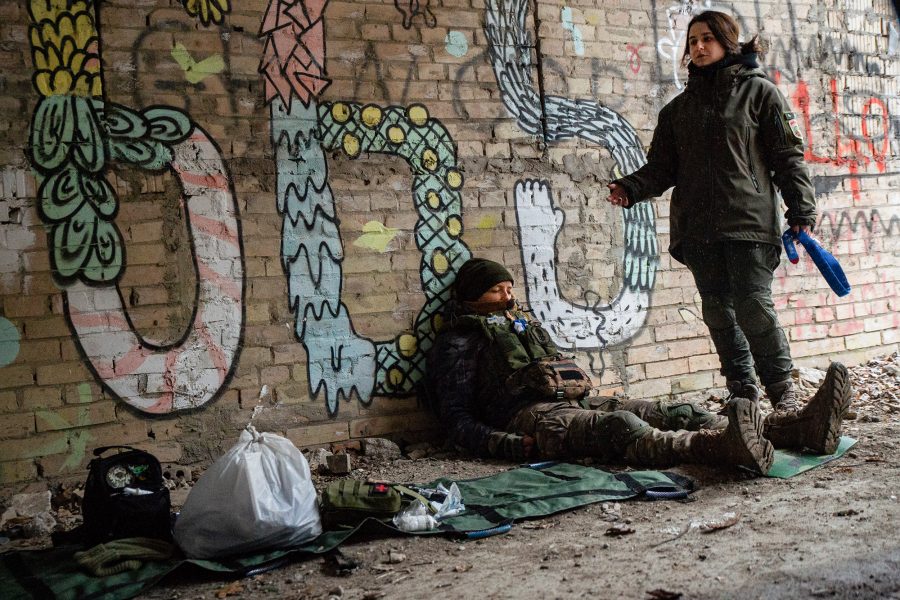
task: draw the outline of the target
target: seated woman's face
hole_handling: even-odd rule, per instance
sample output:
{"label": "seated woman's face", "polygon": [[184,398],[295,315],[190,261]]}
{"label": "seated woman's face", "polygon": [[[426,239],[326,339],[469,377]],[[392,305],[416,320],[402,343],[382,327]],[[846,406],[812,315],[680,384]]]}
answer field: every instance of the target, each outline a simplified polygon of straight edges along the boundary
{"label": "seated woman's face", "polygon": [[513,286],[512,282],[506,280],[495,285],[481,295],[477,301],[478,303],[495,302],[507,302],[515,297],[512,292]]}

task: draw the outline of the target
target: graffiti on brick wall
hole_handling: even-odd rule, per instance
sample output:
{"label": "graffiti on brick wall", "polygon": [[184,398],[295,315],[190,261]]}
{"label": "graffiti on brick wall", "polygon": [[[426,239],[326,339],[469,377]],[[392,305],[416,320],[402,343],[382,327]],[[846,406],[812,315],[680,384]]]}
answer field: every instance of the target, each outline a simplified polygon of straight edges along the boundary
{"label": "graffiti on brick wall", "polygon": [[[833,119],[833,141],[828,151],[815,149],[817,135],[813,122],[809,89],[805,81],[799,80],[790,100],[800,109],[806,136],[805,159],[811,163],[824,164],[847,170],[847,174],[835,176],[819,175],[813,178],[817,193],[831,192],[844,180],[849,180],[853,201],[859,201],[861,189],[860,182],[865,176],[862,172],[867,171],[872,164],[876,174],[884,175],[886,171],[886,157],[890,150],[890,119],[886,101],[876,96],[861,94],[854,95],[852,100],[843,98],[838,89],[837,78],[830,78],[829,89]],[[858,120],[858,132],[848,131],[847,123],[849,119]],[[858,115],[854,114],[852,104],[861,103]],[[850,117],[837,117],[849,113]]]}
{"label": "graffiti on brick wall", "polygon": [[0,368],[4,367],[14,362],[19,353],[20,347],[20,335],[16,325],[4,317],[0,316]]}
{"label": "graffiti on brick wall", "polygon": [[198,18],[204,26],[208,26],[213,23],[221,24],[225,14],[230,13],[230,0],[181,0],[186,12],[190,15]]}
{"label": "graffiti on brick wall", "polygon": [[[354,391],[364,404],[375,394],[393,395],[410,393],[423,375],[424,356],[433,342],[439,311],[448,298],[448,287],[456,270],[470,255],[462,241],[461,200],[462,174],[456,166],[455,144],[442,124],[429,116],[426,106],[417,104],[407,107],[368,105],[346,102],[318,102],[317,97],[327,85],[322,15],[326,3],[322,0],[294,3],[272,0],[260,31],[266,38],[266,51],[259,70],[266,78],[266,98],[270,105],[271,128],[277,166],[277,209],[283,217],[281,258],[288,281],[289,305],[295,316],[295,334],[307,352],[307,366],[311,393],[323,392],[329,414],[337,414],[340,398],[349,399]],[[414,238],[422,256],[421,280],[426,302],[410,331],[388,341],[375,342],[356,333],[349,312],[341,299],[343,250],[324,152],[336,150],[352,160],[364,153],[385,153],[405,159],[412,173],[413,201],[419,216]]]}
{"label": "graffiti on brick wall", "polygon": [[628,57],[628,63],[632,74],[639,74],[642,64],[642,60],[639,53],[642,48],[644,48],[645,44],[641,43],[636,45],[630,44],[626,44],[626,49]]}
{"label": "graffiti on brick wall", "polygon": [[852,234],[865,234],[870,235],[879,234],[889,238],[900,234],[900,215],[893,214],[886,218],[881,215],[878,209],[850,211],[852,210],[824,212],[820,217],[815,230],[821,235],[827,235],[836,240],[841,239]]}
{"label": "graffiti on brick wall", "polygon": [[[129,66],[116,74],[119,79],[127,78],[120,93],[129,92],[132,106],[144,106],[155,104],[158,97],[164,95],[169,106],[176,107],[189,114],[206,112],[208,105],[203,105],[203,94],[213,86],[220,86],[225,92],[221,100],[228,103],[228,115],[223,124],[227,127],[235,126],[239,120],[258,99],[259,79],[255,72],[249,73],[242,69],[232,70],[232,63],[242,54],[259,45],[255,32],[244,31],[242,27],[231,25],[223,18],[217,28],[219,33],[203,51],[187,42],[196,31],[197,26],[186,19],[173,14],[170,8],[157,8],[147,14],[148,25],[140,30],[132,44],[128,60],[122,63]],[[166,55],[154,50],[161,46],[172,46],[168,56],[183,72],[183,78],[173,77]]]}
{"label": "graffiti on brick wall", "polygon": [[[96,3],[89,0],[49,3],[43,0],[30,2],[30,40],[35,69],[33,85],[41,96],[32,118],[29,147],[38,182],[38,214],[48,228],[48,243],[54,279],[63,290],[64,312],[80,349],[95,377],[117,398],[145,413],[164,413],[199,407],[216,396],[232,373],[243,329],[243,259],[236,203],[219,150],[205,132],[181,111],[159,106],[136,111],[104,99]],[[115,222],[119,201],[106,176],[113,162],[141,170],[171,173],[181,185],[183,210],[188,220],[197,283],[191,322],[182,339],[172,344],[157,344],[141,337],[130,320],[118,284],[127,263],[124,241]]]}
{"label": "graffiti on brick wall", "polygon": [[183,71],[187,81],[192,84],[196,84],[202,81],[208,77],[219,73],[225,68],[225,62],[221,55],[217,54],[211,55],[199,60],[195,59],[184,45],[179,42],[177,42],[171,52],[172,57]]}
{"label": "graffiti on brick wall", "polygon": [[580,29],[573,21],[573,13],[571,7],[561,7],[561,20],[563,28],[571,34],[573,46],[577,56],[584,56],[585,49],[582,34]]}
{"label": "graffiti on brick wall", "polygon": [[861,240],[864,245],[864,250],[867,254],[872,250],[873,244],[877,238],[892,238],[900,234],[900,214],[882,215],[878,209],[861,210],[824,211],[819,217],[815,230],[817,235],[829,243],[841,241]]}
{"label": "graffiti on brick wall", "polygon": [[[562,225],[562,212],[553,206],[548,183],[539,181],[521,181],[516,184],[515,195],[528,300],[545,323],[555,320],[549,327],[555,342],[562,347],[583,350],[599,348],[622,343],[634,336],[645,322],[659,256],[652,205],[644,203],[622,213],[625,220],[625,250],[623,286],[609,305],[599,306],[568,301],[562,297],[558,286],[555,240]],[[577,100],[549,95],[541,97],[535,88],[530,69],[530,46],[525,26],[528,4],[525,0],[489,0],[484,30],[490,46],[489,54],[505,106],[525,133],[539,136],[548,143],[574,138],[582,139],[606,148],[615,160],[617,173],[630,173],[644,164],[646,159],[634,128],[617,113],[593,100]]]}
{"label": "graffiti on brick wall", "polygon": [[78,400],[78,406],[72,417],[67,418],[58,411],[51,409],[40,409],[35,412],[35,416],[38,422],[46,425],[49,429],[67,432],[65,436],[56,437],[39,449],[37,455],[42,456],[57,454],[65,454],[66,456],[55,474],[76,470],[82,468],[88,455],[88,445],[95,441],[95,437],[89,430],[83,429],[93,424],[89,405],[94,400],[90,384],[82,383],[77,386]]}
{"label": "graffiti on brick wall", "polygon": [[436,25],[436,18],[430,7],[430,0],[393,0],[397,9],[401,14],[403,18],[403,28],[410,29],[413,24],[413,20],[417,17],[422,17],[422,21],[428,27],[433,29]]}

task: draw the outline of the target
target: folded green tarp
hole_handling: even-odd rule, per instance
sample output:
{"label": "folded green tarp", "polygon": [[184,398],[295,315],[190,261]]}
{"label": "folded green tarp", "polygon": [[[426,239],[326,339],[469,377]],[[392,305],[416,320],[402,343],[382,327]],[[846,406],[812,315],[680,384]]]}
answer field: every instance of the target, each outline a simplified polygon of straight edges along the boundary
{"label": "folded green tarp", "polygon": [[[452,534],[477,536],[520,519],[541,517],[597,502],[630,499],[646,494],[654,497],[684,496],[694,488],[690,480],[676,474],[652,471],[636,471],[613,473],[594,468],[564,463],[545,463],[520,467],[486,477],[456,482],[461,492],[466,512],[443,521],[441,530],[422,534]],[[180,559],[147,563],[139,569],[107,577],[93,577],[80,570],[73,558],[74,548],[60,548],[47,551],[21,552],[0,555],[0,598],[7,600],[26,598],[88,600],[117,600],[134,597],[180,567],[191,565],[210,571],[245,576],[270,569],[296,555],[320,554],[332,550],[357,532],[399,534],[399,530],[374,519],[368,519],[355,528],[338,531],[327,531],[304,546],[220,561]],[[449,486],[454,480],[443,478],[417,487],[434,488],[439,483]]]}

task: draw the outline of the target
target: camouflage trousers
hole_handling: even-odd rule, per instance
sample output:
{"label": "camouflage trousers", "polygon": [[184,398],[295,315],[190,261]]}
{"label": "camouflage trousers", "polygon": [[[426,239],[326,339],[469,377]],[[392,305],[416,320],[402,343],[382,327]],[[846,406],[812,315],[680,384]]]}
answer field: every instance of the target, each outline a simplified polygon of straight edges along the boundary
{"label": "camouflage trousers", "polygon": [[689,403],[667,404],[657,401],[608,399],[595,408],[586,409],[575,403],[565,402],[539,402],[521,409],[510,422],[506,430],[535,438],[539,457],[546,460],[564,458],[592,457],[607,461],[622,460],[628,446],[653,428],[664,430],[680,430],[719,429],[727,426],[727,418],[703,410]]}

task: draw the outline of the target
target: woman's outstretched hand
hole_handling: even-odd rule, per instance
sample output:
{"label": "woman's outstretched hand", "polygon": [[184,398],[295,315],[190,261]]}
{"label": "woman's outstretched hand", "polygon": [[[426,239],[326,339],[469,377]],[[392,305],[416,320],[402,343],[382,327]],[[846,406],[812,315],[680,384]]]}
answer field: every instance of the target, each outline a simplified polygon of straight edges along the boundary
{"label": "woman's outstretched hand", "polygon": [[610,203],[617,206],[628,207],[630,204],[625,188],[615,183],[609,183],[608,186],[610,193],[608,200]]}

